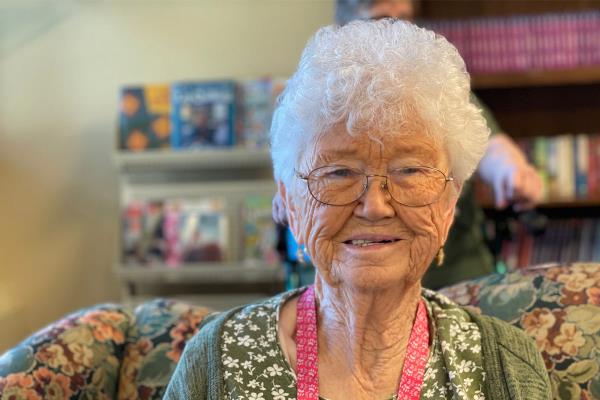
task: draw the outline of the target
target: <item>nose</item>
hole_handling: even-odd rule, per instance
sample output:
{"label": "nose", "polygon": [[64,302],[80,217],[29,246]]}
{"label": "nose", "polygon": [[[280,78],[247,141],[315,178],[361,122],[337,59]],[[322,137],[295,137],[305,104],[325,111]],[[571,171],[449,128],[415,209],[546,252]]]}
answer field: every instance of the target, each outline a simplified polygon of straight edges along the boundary
{"label": "nose", "polygon": [[395,214],[394,208],[392,206],[392,198],[388,190],[387,178],[384,176],[377,176],[369,176],[367,182],[367,187],[359,199],[355,212],[356,215],[373,221],[391,217]]}

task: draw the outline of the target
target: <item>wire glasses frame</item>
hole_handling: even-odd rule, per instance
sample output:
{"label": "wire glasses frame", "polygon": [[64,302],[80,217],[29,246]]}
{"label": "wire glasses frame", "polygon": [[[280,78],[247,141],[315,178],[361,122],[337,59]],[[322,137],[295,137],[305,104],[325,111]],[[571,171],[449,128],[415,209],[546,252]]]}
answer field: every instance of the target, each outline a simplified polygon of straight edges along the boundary
{"label": "wire glasses frame", "polygon": [[367,190],[369,186],[369,178],[378,177],[385,179],[380,188],[386,189],[394,201],[408,207],[423,207],[437,202],[444,191],[448,182],[454,181],[454,177],[449,177],[442,171],[434,167],[418,166],[408,166],[393,170],[387,175],[367,174],[360,170],[340,165],[318,167],[306,175],[295,170],[296,177],[306,182],[311,196],[320,203],[332,206],[343,206],[351,204],[358,200]]}

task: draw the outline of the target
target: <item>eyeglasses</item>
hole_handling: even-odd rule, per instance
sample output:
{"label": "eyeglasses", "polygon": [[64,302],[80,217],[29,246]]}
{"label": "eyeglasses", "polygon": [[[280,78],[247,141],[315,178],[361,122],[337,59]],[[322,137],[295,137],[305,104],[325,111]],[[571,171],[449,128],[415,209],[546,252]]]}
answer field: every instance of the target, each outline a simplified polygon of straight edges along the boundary
{"label": "eyeglasses", "polygon": [[298,178],[306,181],[310,192],[314,199],[323,204],[334,206],[341,206],[348,205],[359,199],[368,188],[369,184],[369,178],[378,177],[385,179],[381,186],[388,191],[393,200],[408,207],[421,207],[435,203],[444,191],[447,183],[455,179],[447,176],[440,170],[432,167],[416,166],[410,166],[393,169],[386,175],[366,174],[361,170],[341,165],[333,165],[315,168],[307,176],[295,171]]}

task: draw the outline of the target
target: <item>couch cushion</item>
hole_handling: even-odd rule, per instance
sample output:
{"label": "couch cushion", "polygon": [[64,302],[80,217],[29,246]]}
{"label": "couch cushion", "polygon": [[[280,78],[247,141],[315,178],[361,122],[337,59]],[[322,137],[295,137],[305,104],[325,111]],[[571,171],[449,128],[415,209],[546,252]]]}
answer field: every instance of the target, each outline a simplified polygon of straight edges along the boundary
{"label": "couch cushion", "polygon": [[135,311],[136,323],[132,325],[127,337],[122,365],[120,373],[118,399],[161,399],[172,374],[179,359],[186,342],[197,332],[198,326],[204,317],[209,313],[209,309],[170,300],[157,300],[140,305]]}
{"label": "couch cushion", "polygon": [[133,314],[123,307],[109,304],[97,306],[69,315],[32,336],[0,357],[0,399],[7,399],[113,399],[116,392],[121,360],[128,332],[133,319]]}
{"label": "couch cushion", "polygon": [[32,336],[0,357],[0,399],[128,399],[161,399],[168,382],[187,340],[196,333],[199,324],[209,310],[205,308],[167,300],[156,300],[140,306],[133,311],[118,305],[102,305],[79,311],[60,320]]}
{"label": "couch cushion", "polygon": [[556,399],[564,400],[575,399],[600,399],[600,264],[575,263],[571,265],[558,265],[520,270],[506,274],[495,274],[457,284],[439,291],[461,304],[472,306],[484,314],[500,318],[524,330],[535,342],[542,355],[549,373]]}

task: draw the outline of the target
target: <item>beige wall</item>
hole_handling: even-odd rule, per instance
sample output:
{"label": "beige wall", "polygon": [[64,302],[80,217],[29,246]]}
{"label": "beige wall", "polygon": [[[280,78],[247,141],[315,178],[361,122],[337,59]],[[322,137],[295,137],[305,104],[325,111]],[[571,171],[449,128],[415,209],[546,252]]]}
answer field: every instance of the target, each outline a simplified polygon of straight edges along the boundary
{"label": "beige wall", "polygon": [[117,179],[111,160],[119,85],[127,83],[162,82],[185,79],[258,77],[267,74],[285,76],[292,72],[305,42],[316,28],[333,19],[333,0],[211,0],[161,1],[72,1],[66,17],[52,22],[0,54],[0,223],[3,228],[0,232],[0,352],[42,326],[70,311],[99,302],[118,301],[118,286],[111,270],[118,236]]}

